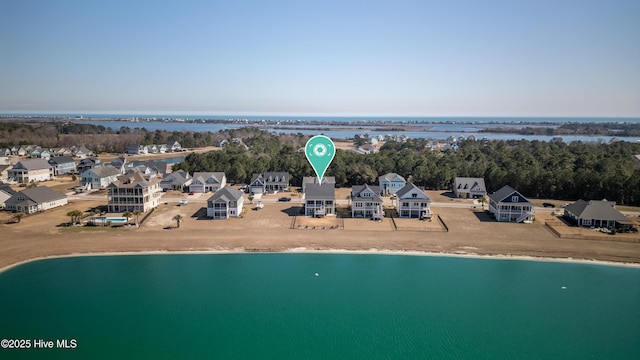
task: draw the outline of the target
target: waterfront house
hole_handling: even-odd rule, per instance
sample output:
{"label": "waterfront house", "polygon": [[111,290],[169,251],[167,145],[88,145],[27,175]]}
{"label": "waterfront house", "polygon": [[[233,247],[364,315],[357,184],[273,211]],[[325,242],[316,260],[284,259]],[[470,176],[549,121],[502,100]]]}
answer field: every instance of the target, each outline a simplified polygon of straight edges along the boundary
{"label": "waterfront house", "polygon": [[189,186],[189,191],[196,193],[215,192],[225,187],[226,185],[226,176],[224,172],[195,172],[192,177],[192,180]]}
{"label": "waterfront house", "polygon": [[87,170],[98,166],[102,166],[102,163],[100,159],[95,157],[89,157],[87,158],[81,159],[77,165],[77,172],[80,174],[84,173]]}
{"label": "waterfront house", "polygon": [[4,183],[0,182],[0,208],[4,208],[6,200],[7,200],[16,193],[9,185]]}
{"label": "waterfront house", "polygon": [[48,162],[53,168],[54,175],[58,175],[67,174],[76,171],[76,165],[75,161],[72,157],[68,156],[60,156],[54,157],[49,159]]}
{"label": "waterfront house", "polygon": [[28,154],[27,150],[25,146],[19,146],[15,151],[11,151],[15,154],[13,155],[21,156],[19,157],[25,156]]}
{"label": "waterfront house", "polygon": [[37,147],[31,151],[30,156],[32,158],[48,159],[52,156],[49,150],[44,148],[38,147]]}
{"label": "waterfront house", "polygon": [[321,217],[327,215],[335,215],[335,183],[324,183],[320,184],[314,183],[310,183],[306,185],[306,189],[304,197],[305,201],[305,216]]}
{"label": "waterfront house", "polygon": [[289,172],[266,172],[262,174],[254,174],[251,181],[249,185],[252,193],[257,194],[271,192],[284,191],[288,190],[289,184]]}
{"label": "waterfront house", "polygon": [[13,194],[10,198],[5,201],[5,208],[10,211],[21,212],[27,214],[43,211],[56,207],[66,205],[68,202],[66,195],[55,191],[45,186],[38,186],[26,189]]}
{"label": "waterfront house", "polygon": [[[315,176],[311,177],[303,177],[302,184],[302,192],[305,193],[307,185],[312,184],[318,184],[318,178]],[[334,189],[335,187],[335,177],[331,176],[324,176],[322,179],[322,184],[334,184]]]}
{"label": "waterfront house", "polygon": [[381,219],[384,215],[383,204],[383,200],[380,195],[381,194],[380,187],[366,184],[364,185],[352,186],[351,197],[352,218],[359,217],[370,218],[376,220]]}
{"label": "waterfront house", "polygon": [[89,169],[80,174],[81,178],[80,182],[81,186],[88,190],[89,189],[102,189],[106,188],[109,184],[116,180],[121,175],[120,170],[110,165],[100,166]]}
{"label": "waterfront house", "polygon": [[528,223],[533,221],[535,217],[534,205],[520,193],[508,185],[506,185],[499,190],[489,195],[489,210],[495,217],[496,221],[515,222],[523,222]]}
{"label": "waterfront house", "polygon": [[453,188],[453,192],[456,197],[461,198],[483,198],[486,194],[486,188],[485,183],[483,178],[461,177],[456,177],[454,181]]}
{"label": "waterfront house", "polygon": [[8,180],[21,183],[26,183],[50,180],[54,177],[53,168],[46,159],[26,159],[17,163],[12,169],[8,170]]}
{"label": "waterfront house", "polygon": [[182,191],[192,183],[192,178],[189,173],[183,170],[178,170],[167,175],[162,179],[160,183],[160,187],[164,190],[178,190]]}
{"label": "waterfront house", "polygon": [[172,152],[177,152],[181,151],[181,144],[177,141],[170,141],[165,144],[167,151]]}
{"label": "waterfront house", "polygon": [[396,209],[400,218],[412,218],[427,219],[431,218],[430,203],[431,202],[429,196],[422,190],[412,183],[408,183],[402,188],[396,192]]}
{"label": "waterfront house", "polygon": [[9,148],[1,148],[0,151],[0,156],[7,157],[10,155],[11,155],[11,149]]}
{"label": "waterfront house", "polygon": [[405,178],[395,173],[388,173],[379,177],[379,185],[383,195],[388,195],[395,194],[399,190],[406,186],[406,182]]}
{"label": "waterfront house", "polygon": [[633,222],[615,208],[616,203],[614,201],[600,200],[593,200],[587,201],[580,199],[574,203],[567,205],[564,209],[564,216],[579,226],[603,228],[624,228],[633,226]]}
{"label": "waterfront house", "polygon": [[113,213],[138,210],[144,212],[156,207],[159,203],[162,192],[159,185],[159,178],[149,179],[139,173],[121,175],[118,179],[107,186],[108,196],[108,212]]}
{"label": "waterfront house", "polygon": [[229,187],[225,187],[217,191],[207,201],[207,216],[213,219],[227,219],[230,217],[238,217],[242,211],[244,200],[242,191]]}
{"label": "waterfront house", "polygon": [[127,147],[126,152],[128,154],[132,155],[143,154],[147,154],[148,150],[146,146],[141,145],[137,144],[132,144]]}
{"label": "waterfront house", "polygon": [[141,162],[141,165],[148,167],[151,171],[161,175],[164,175],[168,173],[171,165],[169,164],[165,161],[161,161],[147,160],[149,161],[145,161]]}

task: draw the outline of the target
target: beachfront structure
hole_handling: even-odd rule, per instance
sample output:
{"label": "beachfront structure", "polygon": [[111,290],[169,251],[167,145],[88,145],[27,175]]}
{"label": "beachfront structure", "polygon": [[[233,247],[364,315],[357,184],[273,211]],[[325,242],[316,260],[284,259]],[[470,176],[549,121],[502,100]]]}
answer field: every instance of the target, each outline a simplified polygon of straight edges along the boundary
{"label": "beachfront structure", "polygon": [[55,176],[59,175],[66,174],[76,171],[76,164],[74,159],[70,156],[59,156],[57,157],[53,157],[48,160],[48,163],[53,167],[53,171]]}
{"label": "beachfront structure", "polygon": [[26,183],[50,180],[54,177],[53,168],[46,159],[26,159],[17,163],[12,169],[8,170],[8,180],[21,183]]}
{"label": "beachfront structure", "polygon": [[10,211],[21,212],[27,214],[38,212],[65,205],[69,202],[66,195],[55,191],[45,186],[38,186],[20,191],[14,194],[8,199],[5,202],[5,208]]}
{"label": "beachfront structure", "polygon": [[624,228],[633,226],[633,222],[615,208],[616,203],[614,201],[600,200],[593,200],[587,201],[580,199],[574,203],[567,205],[564,209],[564,216],[580,226],[588,227],[609,228]]}
{"label": "beachfront structure", "polygon": [[305,215],[307,216],[320,217],[328,215],[335,215],[335,183],[324,183],[320,184],[314,183],[307,184],[304,197],[305,201]]}
{"label": "beachfront structure", "polygon": [[118,179],[107,186],[108,196],[108,212],[115,213],[138,210],[144,212],[156,207],[159,203],[162,193],[159,184],[160,180],[156,178],[149,179],[139,173],[121,175]]}
{"label": "beachfront structure", "polygon": [[92,189],[102,189],[106,188],[109,184],[116,180],[121,174],[119,169],[110,165],[102,166],[91,168],[81,173],[80,185],[87,190]]}
{"label": "beachfront structure", "polygon": [[453,188],[453,192],[455,197],[462,198],[483,198],[486,194],[486,189],[485,182],[483,178],[460,177],[456,177],[454,181]]}
{"label": "beachfront structure", "polygon": [[9,185],[4,183],[0,182],[0,208],[4,208],[6,200],[7,200],[16,193]]}
{"label": "beachfront structure", "polygon": [[499,190],[489,195],[489,210],[495,217],[496,221],[509,222],[522,222],[529,223],[533,221],[535,217],[534,205],[520,193],[508,185],[506,185]]}
{"label": "beachfront structure", "polygon": [[380,187],[366,184],[364,185],[352,186],[351,197],[351,201],[352,217],[359,217],[370,218],[376,220],[381,219],[384,215],[384,211],[382,207],[383,203],[383,200],[380,195]]}
{"label": "beachfront structure", "polygon": [[[318,179],[316,176],[310,177],[303,177],[302,184],[302,192],[306,194],[306,189],[307,185],[312,184],[318,184]],[[321,184],[334,184],[334,189],[335,187],[335,177],[331,176],[326,176],[322,178],[322,180]]]}
{"label": "beachfront structure", "polygon": [[224,172],[194,172],[191,183],[189,186],[189,191],[196,193],[215,192],[223,189],[226,185],[226,176]]}
{"label": "beachfront structure", "polygon": [[403,188],[407,183],[405,178],[395,173],[388,173],[379,177],[379,185],[383,195],[388,195],[395,194],[399,190]]}
{"label": "beachfront structure", "polygon": [[160,185],[163,191],[170,190],[178,190],[182,191],[192,183],[192,178],[189,173],[183,170],[178,170],[167,175],[161,180]]}
{"label": "beachfront structure", "polygon": [[255,194],[259,194],[263,193],[288,190],[289,184],[289,172],[266,172],[262,174],[253,174],[252,179],[249,185],[250,191]]}
{"label": "beachfront structure", "polygon": [[88,157],[90,158],[85,158],[81,160],[80,161],[77,165],[77,172],[80,174],[84,173],[87,170],[98,166],[102,166],[102,161],[98,158],[92,157]]}
{"label": "beachfront structure", "polygon": [[431,218],[430,203],[431,202],[429,196],[422,190],[412,183],[409,183],[396,192],[396,197],[395,206],[400,218],[410,218],[427,219]]}
{"label": "beachfront structure", "polygon": [[227,219],[230,217],[238,217],[242,211],[244,200],[242,191],[229,187],[225,187],[218,191],[207,200],[207,216],[213,219]]}
{"label": "beachfront structure", "polygon": [[165,144],[166,150],[166,151],[171,152],[176,152],[181,151],[181,144],[177,141],[170,141]]}
{"label": "beachfront structure", "polygon": [[148,153],[148,149],[146,146],[138,144],[132,144],[126,147],[126,153],[131,155],[146,154]]}

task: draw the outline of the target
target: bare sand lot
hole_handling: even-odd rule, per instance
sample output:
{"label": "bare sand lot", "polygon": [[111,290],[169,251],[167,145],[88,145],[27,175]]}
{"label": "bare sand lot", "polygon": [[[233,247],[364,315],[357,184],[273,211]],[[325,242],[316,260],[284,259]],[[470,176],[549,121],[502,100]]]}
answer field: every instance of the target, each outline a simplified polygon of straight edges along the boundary
{"label": "bare sand lot", "polygon": [[[0,224],[0,268],[35,258],[76,254],[157,251],[285,251],[293,249],[321,250],[384,251],[411,251],[450,254],[462,254],[524,256],[610,261],[640,264],[640,242],[571,239],[559,238],[545,226],[545,220],[556,219],[549,210],[538,211],[535,222],[531,224],[498,223],[479,208],[474,209],[464,204],[465,200],[450,200],[463,202],[460,207],[432,207],[432,211],[440,216],[449,231],[437,230],[437,221],[423,222],[416,219],[391,219],[386,217],[380,222],[364,219],[334,218],[342,227],[336,229],[329,226],[293,227],[299,218],[300,224],[312,224],[315,220],[298,216],[302,205],[296,200],[289,202],[266,202],[262,210],[253,210],[254,206],[247,201],[241,219],[213,220],[206,218],[205,201],[209,194],[187,196],[189,203],[181,207],[175,202],[163,202],[140,226],[102,227],[65,227],[60,225],[70,221],[66,213],[75,209],[86,211],[101,204],[105,201],[73,200],[68,205],[42,213],[24,217],[19,223]],[[183,217],[179,229],[174,218],[178,214]],[[12,218],[10,213],[1,213],[0,219],[6,220]],[[395,220],[400,220],[395,228],[391,222]]]}

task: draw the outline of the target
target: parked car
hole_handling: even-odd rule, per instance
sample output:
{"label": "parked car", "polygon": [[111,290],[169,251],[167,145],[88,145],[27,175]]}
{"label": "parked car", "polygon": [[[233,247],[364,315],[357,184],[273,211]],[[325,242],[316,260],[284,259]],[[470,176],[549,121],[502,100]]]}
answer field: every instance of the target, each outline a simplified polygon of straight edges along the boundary
{"label": "parked car", "polygon": [[547,202],[545,202],[542,204],[544,207],[548,207],[555,208],[555,205],[551,203]]}
{"label": "parked car", "polygon": [[291,198],[289,197],[280,197],[278,200],[278,201],[285,202],[291,201]]}
{"label": "parked car", "polygon": [[188,204],[188,200],[184,199],[182,199],[179,204],[180,206],[184,206],[184,205]]}

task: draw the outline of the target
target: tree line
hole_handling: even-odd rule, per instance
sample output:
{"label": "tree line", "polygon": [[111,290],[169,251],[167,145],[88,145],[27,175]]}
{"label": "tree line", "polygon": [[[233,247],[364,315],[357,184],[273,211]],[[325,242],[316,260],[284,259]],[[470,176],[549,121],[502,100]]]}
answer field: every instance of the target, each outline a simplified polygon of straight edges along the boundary
{"label": "tree line", "polygon": [[[411,139],[403,143],[388,141],[377,153],[364,155],[338,149],[334,159],[325,176],[334,176],[338,187],[347,187],[364,183],[377,184],[379,175],[395,172],[419,186],[429,189],[443,190],[450,189],[455,177],[484,177],[488,192],[493,192],[505,185],[510,185],[526,196],[534,198],[545,198],[571,200],[584,199],[608,199],[621,204],[640,205],[640,163],[634,160],[633,154],[640,154],[640,144],[627,142],[603,143],[572,142],[572,143],[519,140],[485,142],[469,140],[462,141],[457,151],[435,152],[428,150],[426,139]],[[174,165],[174,170],[183,169],[192,173],[198,171],[221,171],[226,173],[228,181],[236,183],[249,183],[252,174],[267,171],[289,171],[292,186],[300,186],[304,176],[313,176],[314,172],[308,163],[302,148],[308,137],[301,135],[296,139],[287,139],[261,131],[245,141],[250,150],[231,143],[222,151],[216,151],[203,154],[191,154],[181,163]]]}

